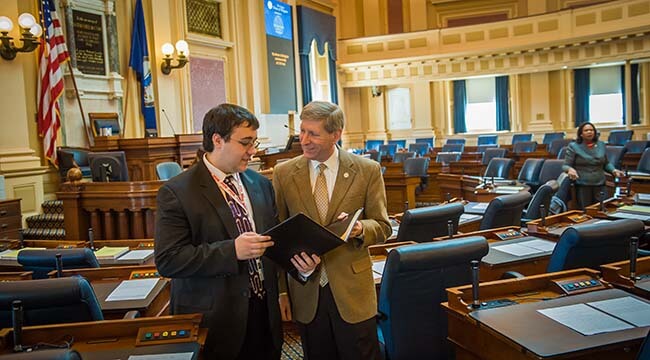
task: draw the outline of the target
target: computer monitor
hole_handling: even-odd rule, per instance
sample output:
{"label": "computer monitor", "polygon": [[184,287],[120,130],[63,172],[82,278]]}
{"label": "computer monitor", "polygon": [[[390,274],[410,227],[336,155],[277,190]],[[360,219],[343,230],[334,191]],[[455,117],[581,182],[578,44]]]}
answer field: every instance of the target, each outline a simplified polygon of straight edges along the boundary
{"label": "computer monitor", "polygon": [[112,152],[92,152],[88,154],[89,163],[90,165],[92,178],[94,182],[104,182],[129,181],[128,170],[124,151],[114,151]]}
{"label": "computer monitor", "polygon": [[284,151],[287,152],[291,150],[294,145],[299,147],[300,146],[299,144],[300,142],[299,135],[289,135],[289,137],[286,145]]}

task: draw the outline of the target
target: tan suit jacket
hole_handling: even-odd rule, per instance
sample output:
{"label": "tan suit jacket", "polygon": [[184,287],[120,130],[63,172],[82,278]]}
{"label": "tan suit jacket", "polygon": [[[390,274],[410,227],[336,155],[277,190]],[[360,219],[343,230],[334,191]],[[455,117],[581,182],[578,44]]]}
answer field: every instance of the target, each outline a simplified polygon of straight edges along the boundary
{"label": "tan suit jacket", "polygon": [[[321,259],[326,269],[332,293],[342,319],[349,323],[357,323],[375,316],[377,311],[377,302],[372,272],[372,265],[367,249],[368,245],[383,242],[392,233],[387,213],[385,189],[380,167],[377,162],[339,150],[339,168],[327,215],[326,225],[332,223],[342,211],[351,214],[357,209],[363,207],[365,211],[362,215],[363,233],[360,238],[351,239],[345,244],[325,254]],[[310,185],[309,160],[301,156],[275,166],[273,180],[280,221],[301,212],[317,221],[320,219]],[[292,305],[293,316],[298,322],[306,324],[312,321],[316,313],[319,293],[320,265],[306,283],[302,284],[290,276],[288,280],[288,289]]]}

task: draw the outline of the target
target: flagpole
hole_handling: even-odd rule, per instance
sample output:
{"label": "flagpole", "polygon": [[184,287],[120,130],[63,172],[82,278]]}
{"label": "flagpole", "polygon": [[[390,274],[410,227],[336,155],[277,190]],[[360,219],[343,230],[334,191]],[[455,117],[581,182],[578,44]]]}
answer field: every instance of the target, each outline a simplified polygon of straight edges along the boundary
{"label": "flagpole", "polygon": [[75,96],[77,100],[81,114],[82,121],[87,140],[90,148],[94,146],[94,141],[91,141],[91,138],[89,134],[84,111],[82,105],[77,85],[72,66],[71,61],[67,61],[68,67],[73,85],[74,86]]}
{"label": "flagpole", "polygon": [[129,96],[130,81],[132,76],[130,68],[127,72],[126,85],[125,91],[123,99],[124,99],[124,106],[123,113],[122,117],[123,121],[120,134],[123,139],[125,133],[127,113],[129,101],[128,94]]}

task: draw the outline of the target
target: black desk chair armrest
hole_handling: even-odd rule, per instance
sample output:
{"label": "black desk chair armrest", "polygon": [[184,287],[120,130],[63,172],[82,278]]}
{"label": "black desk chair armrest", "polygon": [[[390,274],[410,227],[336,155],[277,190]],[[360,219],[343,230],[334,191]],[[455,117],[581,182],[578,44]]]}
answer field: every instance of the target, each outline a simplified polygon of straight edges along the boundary
{"label": "black desk chair armrest", "polygon": [[507,271],[502,275],[500,279],[502,280],[507,279],[518,279],[526,277],[522,274],[518,272],[514,271]]}
{"label": "black desk chair armrest", "polygon": [[124,316],[123,319],[133,319],[140,318],[141,316],[140,312],[137,310],[130,310],[132,311],[128,311]]}

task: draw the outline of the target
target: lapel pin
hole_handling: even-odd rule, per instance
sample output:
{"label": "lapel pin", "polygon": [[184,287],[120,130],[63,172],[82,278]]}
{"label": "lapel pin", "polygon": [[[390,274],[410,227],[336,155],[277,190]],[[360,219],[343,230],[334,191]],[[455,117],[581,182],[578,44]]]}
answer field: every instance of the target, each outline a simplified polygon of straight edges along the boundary
{"label": "lapel pin", "polygon": [[343,175],[343,177],[347,179],[349,177],[349,173],[345,172]]}

